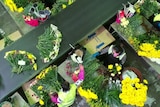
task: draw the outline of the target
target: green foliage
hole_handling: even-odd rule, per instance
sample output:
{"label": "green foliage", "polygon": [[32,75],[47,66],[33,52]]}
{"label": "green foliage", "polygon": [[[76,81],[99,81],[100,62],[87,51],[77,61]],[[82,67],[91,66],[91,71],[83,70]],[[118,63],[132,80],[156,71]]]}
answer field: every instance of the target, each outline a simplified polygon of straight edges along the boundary
{"label": "green foliage", "polygon": [[52,15],[55,15],[61,11],[62,11],[62,4],[67,4],[67,0],[57,0],[56,3],[53,4],[51,11]]}
{"label": "green foliage", "polygon": [[67,6],[71,5],[67,3],[70,1],[75,2],[77,0],[56,0],[56,1],[53,5],[51,9],[52,16],[53,15],[55,15],[63,10],[62,4],[63,6],[63,4]]}
{"label": "green foliage", "polygon": [[100,99],[101,100],[95,101],[93,101],[93,100],[89,102],[88,103],[90,107],[108,107],[110,106],[106,106],[108,105]]}
{"label": "green foliage", "polygon": [[[52,92],[59,92],[59,91],[61,88],[60,82],[58,81],[57,68],[58,70],[57,66],[51,66],[41,71],[41,73],[36,77],[38,80],[36,84],[31,87],[35,93],[39,96],[39,98],[43,100],[45,104],[45,107],[51,107],[52,104],[53,106],[53,103],[51,102],[49,94]],[[41,89],[39,89],[39,87],[44,87]]]}
{"label": "green foliage", "polygon": [[5,36],[4,37],[4,45],[5,43],[4,47],[8,46],[15,41],[12,41],[9,37]]}
{"label": "green foliage", "polygon": [[120,92],[121,94],[121,90],[120,86],[119,86],[115,83],[111,83],[111,84],[107,86],[106,92],[104,94],[106,95],[104,95],[106,102],[106,104],[110,106],[110,107],[114,107],[115,104],[117,107],[122,107],[122,104],[120,99],[119,96]]}
{"label": "green foliage", "polygon": [[[101,65],[101,63],[96,59],[92,59],[90,54],[85,53],[87,54],[84,57],[84,63],[83,63],[85,70],[85,78],[83,82],[82,87],[85,89],[90,89],[90,90],[98,95],[98,99],[102,99],[103,101],[103,95],[104,95],[103,93],[105,89],[104,83],[106,82],[107,78],[103,75],[98,74],[97,70],[98,70]],[[100,90],[102,91],[99,91]]]}
{"label": "green foliage", "polygon": [[128,17],[129,22],[129,26],[130,25],[132,30],[136,30],[136,28],[140,26],[143,22],[143,17],[141,15],[137,14],[135,14],[135,15],[129,18]]}
{"label": "green foliage", "polygon": [[20,7],[24,7],[28,5],[29,4],[29,0],[13,0],[15,4],[16,4],[18,8]]}
{"label": "green foliage", "polygon": [[129,20],[129,23],[125,29],[123,26],[119,25],[117,27],[118,31],[123,32],[121,33],[125,35],[124,36],[128,37],[131,36],[135,36],[136,34],[137,28],[143,23],[143,19],[141,15],[137,14],[136,14],[132,17],[126,19]]}
{"label": "green foliage", "polygon": [[156,43],[156,48],[159,49],[160,49],[160,43],[159,45],[160,41],[159,36],[158,37],[155,33],[151,32],[150,33],[146,33],[142,35],[137,36],[137,40],[141,42],[139,43],[150,43],[154,44],[155,41],[158,41],[157,45]]}
{"label": "green foliage", "polygon": [[158,7],[157,2],[153,0],[152,1],[150,0],[144,0],[144,2],[140,7],[140,11],[143,16],[147,18],[148,18],[153,15],[153,14],[158,13],[159,8]]}

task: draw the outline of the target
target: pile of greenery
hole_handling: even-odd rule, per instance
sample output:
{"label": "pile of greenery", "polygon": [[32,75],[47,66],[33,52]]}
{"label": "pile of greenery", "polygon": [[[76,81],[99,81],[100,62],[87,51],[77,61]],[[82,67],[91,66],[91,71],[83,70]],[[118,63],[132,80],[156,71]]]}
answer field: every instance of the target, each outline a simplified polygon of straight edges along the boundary
{"label": "pile of greenery", "polygon": [[156,0],[144,0],[144,2],[140,7],[140,13],[145,17],[148,19],[149,17],[156,13],[158,13],[159,8]]}
{"label": "pile of greenery", "polygon": [[49,94],[51,93],[58,92],[59,92],[60,88],[61,90],[61,85],[59,84],[61,84],[58,79],[57,68],[58,70],[57,66],[53,65],[55,66],[50,66],[47,68],[43,70],[42,70],[40,74],[36,76],[35,80],[38,82],[30,88],[38,95],[38,96],[40,100],[39,99],[39,104],[36,105],[38,105],[47,107],[51,107],[55,105],[55,104],[51,102]]}
{"label": "pile of greenery", "polygon": [[[50,61],[54,59],[55,59],[58,54],[60,46],[60,44],[62,40],[62,35],[60,31],[59,31],[57,27],[51,24],[48,28],[46,28],[45,32],[40,36],[38,38],[38,42],[37,47],[40,53],[41,59],[43,59],[44,64],[45,63]],[[56,28],[53,28],[54,27]]]}

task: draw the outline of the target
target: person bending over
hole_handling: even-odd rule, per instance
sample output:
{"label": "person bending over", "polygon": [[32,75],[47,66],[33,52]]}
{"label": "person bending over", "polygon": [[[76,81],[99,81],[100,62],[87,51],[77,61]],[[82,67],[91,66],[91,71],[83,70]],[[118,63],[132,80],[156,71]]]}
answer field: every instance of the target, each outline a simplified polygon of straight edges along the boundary
{"label": "person bending over", "polygon": [[120,47],[122,46],[116,45],[110,45],[112,46],[108,46],[100,51],[98,56],[95,57],[100,60],[102,62],[103,62],[104,65],[107,66],[110,64],[116,64],[114,63],[124,64],[126,60],[126,54],[124,48]]}
{"label": "person bending over", "polygon": [[79,85],[83,82],[84,78],[84,68],[82,64],[79,64],[79,71],[76,71],[76,73],[78,72],[77,76],[78,78],[78,79],[73,81],[75,82],[71,84],[65,81],[66,82],[63,82],[61,86],[62,86],[62,88],[59,92],[55,94],[51,94],[50,97],[52,102],[56,104],[57,104],[58,107],[67,107],[71,106],[74,102],[76,97],[76,90]]}

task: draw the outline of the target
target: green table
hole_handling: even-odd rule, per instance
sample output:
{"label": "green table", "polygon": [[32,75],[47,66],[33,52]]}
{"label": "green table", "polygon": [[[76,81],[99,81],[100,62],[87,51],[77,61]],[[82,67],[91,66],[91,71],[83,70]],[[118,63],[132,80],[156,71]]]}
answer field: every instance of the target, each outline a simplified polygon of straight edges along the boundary
{"label": "green table", "polygon": [[[111,18],[117,13],[117,10],[122,8],[122,3],[125,3],[130,0],[92,0],[94,1],[86,0],[77,0],[74,4],[70,6],[58,14],[56,16],[52,17],[44,23],[39,26],[32,31],[27,34],[0,52],[0,74],[1,78],[0,93],[0,101],[1,101],[7,96],[21,87],[24,83],[28,81],[38,74],[42,69],[57,61],[62,58],[62,57],[65,53],[69,51],[70,47],[69,44],[75,45],[76,44],[87,36],[94,32],[94,31],[106,22]],[[60,52],[56,59],[50,62],[45,64],[41,61],[39,53],[36,47],[37,42],[38,40],[37,38],[44,32],[45,28],[49,26],[51,23],[56,25],[62,33],[63,35],[63,40],[61,44],[60,51]],[[18,75],[11,73],[11,69],[12,69],[8,62],[4,59],[5,52],[9,51],[14,49],[19,50],[19,49],[27,51],[32,53],[37,57],[38,71],[27,71],[22,73]]]}

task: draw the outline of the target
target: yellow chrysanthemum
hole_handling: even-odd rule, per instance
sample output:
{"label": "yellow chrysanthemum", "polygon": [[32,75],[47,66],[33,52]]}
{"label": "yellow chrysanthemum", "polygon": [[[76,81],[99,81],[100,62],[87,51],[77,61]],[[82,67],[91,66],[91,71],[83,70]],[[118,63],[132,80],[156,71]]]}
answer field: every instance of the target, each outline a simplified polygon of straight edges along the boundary
{"label": "yellow chrysanthemum", "polygon": [[145,102],[147,98],[147,89],[148,89],[146,85],[142,83],[141,84],[139,78],[132,79],[128,78],[127,78],[123,80],[122,81],[122,93],[119,94],[119,98],[121,99],[122,103],[127,104],[129,104],[135,106],[139,106],[144,105]]}
{"label": "yellow chrysanthemum", "polygon": [[98,99],[98,96],[94,93],[90,91],[92,90],[89,89],[85,90],[81,88],[83,87],[79,87],[78,90],[79,95],[85,98],[87,102],[91,101],[93,98],[94,100]]}

